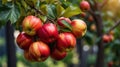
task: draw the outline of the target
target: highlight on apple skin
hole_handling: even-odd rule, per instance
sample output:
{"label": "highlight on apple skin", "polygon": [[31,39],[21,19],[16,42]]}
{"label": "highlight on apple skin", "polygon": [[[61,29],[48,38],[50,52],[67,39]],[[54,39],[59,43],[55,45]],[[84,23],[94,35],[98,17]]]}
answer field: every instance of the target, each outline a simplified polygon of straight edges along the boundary
{"label": "highlight on apple skin", "polygon": [[35,35],[38,29],[40,29],[41,26],[42,28],[42,21],[38,18],[35,16],[32,15],[25,17],[22,23],[23,31],[27,34],[31,36]]}
{"label": "highlight on apple skin", "polygon": [[73,19],[71,23],[72,31],[72,32],[76,38],[80,38],[84,36],[87,30],[87,26],[85,22],[82,20],[78,19],[74,19],[74,21]]}

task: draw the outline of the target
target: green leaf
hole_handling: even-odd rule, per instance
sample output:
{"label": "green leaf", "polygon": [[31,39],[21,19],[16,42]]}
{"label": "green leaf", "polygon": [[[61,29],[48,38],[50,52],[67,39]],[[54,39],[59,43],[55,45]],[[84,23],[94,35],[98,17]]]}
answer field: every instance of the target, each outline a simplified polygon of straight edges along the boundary
{"label": "green leaf", "polygon": [[66,9],[62,15],[62,16],[67,17],[72,17],[72,16],[80,14],[81,12],[80,8],[75,6],[70,6],[67,8]]}
{"label": "green leaf", "polygon": [[20,13],[18,9],[17,5],[13,4],[8,4],[8,6],[2,6],[4,5],[0,6],[0,17],[1,15],[0,20],[2,22],[7,22],[9,20],[13,23],[15,23],[19,17],[20,15]]}
{"label": "green leaf", "polygon": [[49,4],[54,2],[54,0],[46,0],[47,4],[48,2]]}
{"label": "green leaf", "polygon": [[47,19],[47,17],[45,16],[39,15],[39,17],[42,21],[44,23]]}
{"label": "green leaf", "polygon": [[59,3],[56,8],[57,10],[57,17],[60,17],[64,11],[64,9]]}
{"label": "green leaf", "polygon": [[46,4],[42,4],[40,7],[40,9],[46,16],[47,14],[47,5]]}
{"label": "green leaf", "polygon": [[47,13],[49,18],[55,19],[57,14],[55,5],[47,5]]}
{"label": "green leaf", "polygon": [[64,20],[62,20],[62,24],[66,25],[64,26],[66,27],[71,30],[72,30],[72,28],[70,24]]}
{"label": "green leaf", "polygon": [[6,4],[7,2],[7,0],[2,0],[2,4]]}
{"label": "green leaf", "polygon": [[85,38],[86,42],[90,45],[93,45],[94,42],[92,38],[95,36],[90,32],[88,30],[85,36]]}

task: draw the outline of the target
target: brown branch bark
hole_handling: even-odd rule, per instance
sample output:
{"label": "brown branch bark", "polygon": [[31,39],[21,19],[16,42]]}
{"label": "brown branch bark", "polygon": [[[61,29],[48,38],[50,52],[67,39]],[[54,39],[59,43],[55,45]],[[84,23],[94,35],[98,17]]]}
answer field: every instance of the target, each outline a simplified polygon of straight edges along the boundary
{"label": "brown branch bark", "polygon": [[[100,10],[98,8],[100,7],[97,7],[94,11],[92,10],[89,11],[93,17],[94,18],[97,30],[97,37],[99,38],[103,36],[103,20],[102,19]],[[104,44],[102,40],[102,39],[98,42],[97,43],[98,47],[98,51],[97,56],[95,67],[104,67]],[[96,12],[97,10],[97,14]],[[98,12],[99,12],[99,13],[98,14]]]}
{"label": "brown branch bark", "polygon": [[14,34],[14,29],[10,21],[8,21],[6,25],[6,41],[7,55],[7,67],[16,67],[16,61],[17,63],[16,54],[16,49],[14,41],[14,37],[13,32]]}
{"label": "brown branch bark", "polygon": [[114,26],[113,26],[106,32],[107,34],[114,29],[120,24],[120,18],[115,24]]}

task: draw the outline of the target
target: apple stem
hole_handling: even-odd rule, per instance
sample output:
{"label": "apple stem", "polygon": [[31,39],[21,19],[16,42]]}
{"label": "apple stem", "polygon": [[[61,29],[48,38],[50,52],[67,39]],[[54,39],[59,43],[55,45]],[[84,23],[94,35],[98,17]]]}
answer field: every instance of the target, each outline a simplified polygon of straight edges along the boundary
{"label": "apple stem", "polygon": [[115,24],[115,25],[110,28],[107,32],[107,34],[114,29],[120,24],[120,18]]}

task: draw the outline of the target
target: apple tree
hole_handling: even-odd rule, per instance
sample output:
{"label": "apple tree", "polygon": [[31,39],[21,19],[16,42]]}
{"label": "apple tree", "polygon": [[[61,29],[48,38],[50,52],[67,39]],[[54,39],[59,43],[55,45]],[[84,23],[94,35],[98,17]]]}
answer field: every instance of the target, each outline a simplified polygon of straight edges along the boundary
{"label": "apple tree", "polygon": [[[108,66],[119,66],[120,62],[119,59],[120,53],[119,46],[120,48],[119,41],[119,28],[117,28],[120,23],[120,21],[116,16],[115,20],[113,17],[112,19],[105,15],[106,14],[112,16],[111,12],[106,13],[107,9],[110,9],[110,7],[104,5],[111,3],[110,2],[110,0],[59,0],[0,0],[0,16],[1,14],[0,21],[0,27],[7,25],[6,26],[6,37],[8,52],[8,66],[11,67],[16,67],[16,60],[15,51],[16,53],[14,42],[14,35],[13,37],[14,30],[19,30],[20,33],[18,35],[15,40],[17,44],[17,46],[23,50],[23,54],[25,59],[29,61],[36,62],[43,62],[48,59],[49,55],[53,60],[59,61],[57,60],[67,59],[65,58],[71,59],[71,57],[67,56],[68,54],[76,48],[78,52],[79,56],[79,63],[81,61],[81,64],[77,65],[82,67],[85,65],[82,66],[82,63],[84,64],[82,58],[85,59],[82,57],[83,47],[85,44],[89,44],[90,48],[96,45],[98,49],[96,56],[96,63],[94,63],[95,67],[103,67],[107,65],[104,63],[108,63]],[[62,61],[65,62],[71,63],[71,62],[64,60]],[[107,53],[112,52],[111,56]],[[120,17],[120,13],[115,13],[118,14]],[[118,20],[116,23],[112,23],[116,21],[117,20]],[[74,66],[74,64],[68,65],[73,66]],[[110,60],[109,57],[113,57]],[[108,57],[106,59],[106,56],[110,56]]]}

